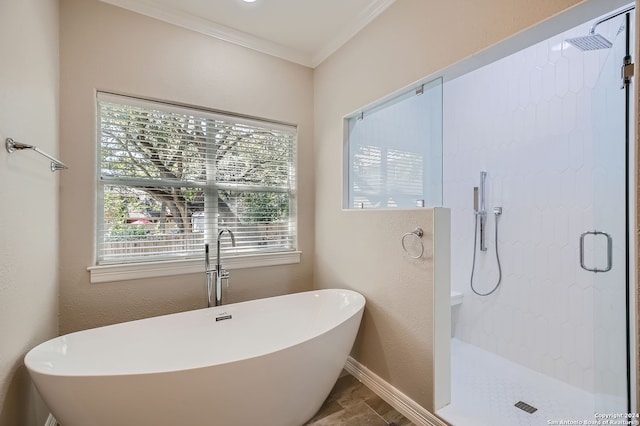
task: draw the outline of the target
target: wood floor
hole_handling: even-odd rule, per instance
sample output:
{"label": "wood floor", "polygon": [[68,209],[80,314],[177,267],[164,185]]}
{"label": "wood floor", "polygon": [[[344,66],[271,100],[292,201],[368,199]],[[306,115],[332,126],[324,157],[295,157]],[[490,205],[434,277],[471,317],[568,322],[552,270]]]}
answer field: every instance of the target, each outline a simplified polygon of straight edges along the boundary
{"label": "wood floor", "polygon": [[319,411],[305,426],[415,426],[410,421],[394,409],[351,375],[345,372],[338,380],[331,393]]}
{"label": "wood floor", "polygon": [[416,426],[408,420],[350,374],[343,371],[327,399],[316,415],[303,426]]}

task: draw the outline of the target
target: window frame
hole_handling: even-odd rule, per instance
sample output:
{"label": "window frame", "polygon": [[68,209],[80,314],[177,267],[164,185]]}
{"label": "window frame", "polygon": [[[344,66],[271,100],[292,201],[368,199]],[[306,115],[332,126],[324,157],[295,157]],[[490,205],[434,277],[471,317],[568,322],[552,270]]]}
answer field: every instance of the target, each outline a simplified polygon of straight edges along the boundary
{"label": "window frame", "polygon": [[[298,249],[297,210],[297,126],[292,124],[183,104],[128,96],[110,92],[95,91],[96,157],[96,214],[94,220],[94,263],[86,269],[90,272],[91,283],[106,282],[200,273],[204,270],[204,248],[201,256],[186,256],[182,258],[160,258],[136,259],[121,262],[115,261],[99,262],[98,257],[100,244],[104,241],[99,230],[104,221],[104,187],[108,185],[101,181],[102,175],[102,134],[100,102],[113,102],[130,106],[149,108],[149,105],[160,104],[162,108],[170,110],[174,108],[177,112],[192,111],[232,118],[234,123],[248,124],[254,126],[258,123],[280,129],[285,128],[294,133],[291,164],[293,168],[293,179],[289,194],[290,208],[288,226],[294,226],[292,249],[262,252],[259,250],[245,254],[225,256],[225,268],[230,270],[237,269],[300,263],[301,253]],[[213,226],[217,232],[217,225],[210,221],[209,226]]]}

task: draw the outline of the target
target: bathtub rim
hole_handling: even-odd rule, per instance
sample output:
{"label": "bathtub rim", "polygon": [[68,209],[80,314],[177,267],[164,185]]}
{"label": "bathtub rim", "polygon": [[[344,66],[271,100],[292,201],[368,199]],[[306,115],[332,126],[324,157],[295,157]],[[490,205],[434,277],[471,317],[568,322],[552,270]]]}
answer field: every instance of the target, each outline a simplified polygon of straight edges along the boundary
{"label": "bathtub rim", "polygon": [[[30,350],[24,357],[23,362],[29,373],[60,378],[94,378],[116,376],[143,376],[190,371],[218,366],[225,366],[255,358],[265,357],[271,354],[281,352],[305,343],[318,337],[330,332],[341,325],[357,316],[362,317],[362,313],[366,305],[366,299],[361,293],[348,289],[333,288],[312,290],[249,300],[216,307],[211,307],[160,315],[152,317],[118,323],[78,331],[53,338],[41,343]],[[282,346],[270,351],[261,351],[257,354],[239,357],[222,362],[214,362],[207,364],[199,363],[189,367],[169,368],[144,371],[110,372],[102,374],[90,373],[71,373],[67,371],[62,373],[49,369],[43,369],[41,361],[30,362],[29,359],[46,345],[70,335],[76,335],[106,328],[125,325],[129,323],[138,323],[150,321],[160,318],[165,318],[193,313],[218,310],[222,311],[231,306],[240,306],[268,300],[304,294],[331,293],[342,293],[340,292],[352,295],[358,304],[357,308],[340,322],[332,323],[332,327],[305,336],[301,339],[290,342],[286,346]]]}

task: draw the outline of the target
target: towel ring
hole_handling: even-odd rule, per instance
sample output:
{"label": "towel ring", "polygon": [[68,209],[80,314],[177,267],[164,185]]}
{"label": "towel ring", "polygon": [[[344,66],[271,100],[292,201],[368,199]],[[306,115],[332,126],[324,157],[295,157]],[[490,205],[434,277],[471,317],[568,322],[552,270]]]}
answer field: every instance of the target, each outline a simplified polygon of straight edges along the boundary
{"label": "towel ring", "polygon": [[[403,250],[413,259],[418,259],[422,257],[424,253],[424,245],[422,241],[422,237],[424,234],[423,230],[419,226],[412,231],[403,234],[401,241]],[[418,242],[420,245],[420,250],[419,254],[415,256],[411,254],[409,250],[406,245],[407,237],[413,237],[417,238]]]}

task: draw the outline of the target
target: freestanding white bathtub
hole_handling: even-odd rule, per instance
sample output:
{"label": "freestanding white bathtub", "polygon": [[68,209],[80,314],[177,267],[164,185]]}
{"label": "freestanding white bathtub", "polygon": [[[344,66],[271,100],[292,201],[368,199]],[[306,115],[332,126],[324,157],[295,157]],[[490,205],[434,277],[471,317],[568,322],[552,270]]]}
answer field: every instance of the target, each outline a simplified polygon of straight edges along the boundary
{"label": "freestanding white bathtub", "polygon": [[52,339],[32,349],[25,357],[25,363],[37,388],[53,414],[62,426],[251,426],[257,425],[300,426],[315,414],[335,383],[351,349],[360,323],[365,303],[364,297],[356,292],[336,289],[300,293],[151,318],[78,332]]}

